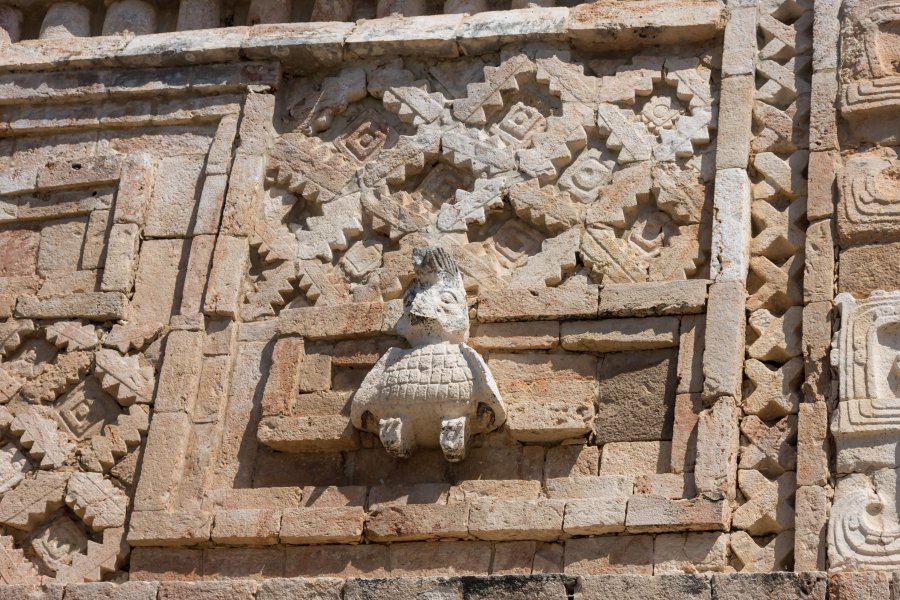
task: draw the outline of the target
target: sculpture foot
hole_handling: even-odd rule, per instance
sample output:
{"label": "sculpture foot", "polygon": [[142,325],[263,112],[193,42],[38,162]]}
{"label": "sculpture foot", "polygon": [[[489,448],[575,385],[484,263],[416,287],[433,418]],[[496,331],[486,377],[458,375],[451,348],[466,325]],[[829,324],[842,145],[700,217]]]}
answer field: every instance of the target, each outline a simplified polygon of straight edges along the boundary
{"label": "sculpture foot", "polygon": [[391,418],[384,418],[379,420],[379,438],[387,452],[392,456],[396,458],[408,458],[411,456],[413,449],[411,434],[404,418],[400,417],[393,417]]}
{"label": "sculpture foot", "polygon": [[456,418],[443,418],[441,422],[440,445],[446,459],[451,462],[457,462],[462,461],[465,457],[466,449],[468,421],[467,417],[460,417]]}

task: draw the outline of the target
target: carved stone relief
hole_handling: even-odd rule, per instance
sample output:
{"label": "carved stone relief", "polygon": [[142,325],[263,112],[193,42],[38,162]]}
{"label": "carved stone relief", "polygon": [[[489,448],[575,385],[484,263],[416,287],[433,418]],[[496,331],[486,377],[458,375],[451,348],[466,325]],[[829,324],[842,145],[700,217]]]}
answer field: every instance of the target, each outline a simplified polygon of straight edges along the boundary
{"label": "carved stone relief", "polygon": [[377,434],[388,453],[399,458],[408,458],[417,446],[439,447],[450,462],[464,460],[470,436],[500,427],[505,420],[506,410],[495,382],[483,358],[466,343],[469,335],[469,319],[462,280],[454,260],[441,247],[412,251],[416,280],[404,298],[404,311],[396,330],[411,344],[411,349],[390,348],[366,376],[352,400],[351,416],[354,426]]}

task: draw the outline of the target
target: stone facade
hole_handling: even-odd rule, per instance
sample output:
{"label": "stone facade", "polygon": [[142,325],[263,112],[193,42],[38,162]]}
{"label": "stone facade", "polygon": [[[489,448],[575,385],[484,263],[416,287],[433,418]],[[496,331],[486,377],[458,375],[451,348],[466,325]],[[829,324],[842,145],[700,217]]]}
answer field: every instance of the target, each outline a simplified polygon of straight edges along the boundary
{"label": "stone facade", "polygon": [[588,598],[900,598],[900,529],[897,486],[900,458],[900,7],[890,0],[631,0],[624,2],[469,0],[126,0],[73,2],[0,0],[0,585],[1,598]]}

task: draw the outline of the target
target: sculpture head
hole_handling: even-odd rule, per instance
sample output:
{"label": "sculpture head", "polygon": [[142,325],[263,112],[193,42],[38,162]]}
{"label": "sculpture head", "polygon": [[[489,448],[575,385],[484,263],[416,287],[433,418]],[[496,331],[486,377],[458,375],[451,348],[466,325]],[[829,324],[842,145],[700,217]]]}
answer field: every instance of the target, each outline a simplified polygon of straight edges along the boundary
{"label": "sculpture head", "polygon": [[469,326],[468,309],[462,280],[456,263],[444,249],[431,247],[413,249],[412,258],[416,279],[404,296],[404,310],[396,330],[414,346],[440,342],[464,343],[468,340]]}

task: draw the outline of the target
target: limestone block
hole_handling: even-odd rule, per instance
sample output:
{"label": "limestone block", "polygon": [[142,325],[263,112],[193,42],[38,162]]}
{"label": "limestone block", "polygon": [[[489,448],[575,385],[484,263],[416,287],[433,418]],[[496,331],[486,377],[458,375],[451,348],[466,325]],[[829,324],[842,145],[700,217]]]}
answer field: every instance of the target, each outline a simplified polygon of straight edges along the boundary
{"label": "limestone block", "polygon": [[44,276],[60,271],[67,272],[75,271],[78,267],[84,243],[84,239],[87,227],[87,218],[59,220],[44,227],[41,232],[41,239],[38,254],[37,273]]}
{"label": "limestone block", "polygon": [[548,496],[552,498],[566,499],[563,531],[570,535],[589,535],[611,533],[624,531],[626,505],[632,492],[633,482],[631,477],[621,476],[598,476],[556,479],[547,480]]}
{"label": "limestone block", "polygon": [[21,297],[17,301],[15,312],[17,316],[25,318],[48,319],[73,319],[78,318],[94,321],[106,321],[117,320],[126,318],[126,309],[129,301],[125,295],[117,292],[102,292],[100,293],[85,293],[62,296],[52,296],[47,298]]}
{"label": "limestone block", "polygon": [[503,323],[484,323],[478,324],[473,328],[472,335],[469,342],[472,347],[481,352],[496,351],[548,350],[558,347],[560,335],[560,324],[556,321],[539,321],[528,323],[517,322]]}
{"label": "limestone block", "polygon": [[513,438],[525,441],[542,441],[559,440],[578,437],[590,430],[590,424],[594,414],[594,403],[597,397],[596,372],[596,358],[588,355],[523,353],[519,354],[496,354],[491,357],[488,364],[496,379],[499,391],[508,408],[508,427]]}
{"label": "limestone block", "polygon": [[809,156],[808,174],[809,172],[807,208],[807,217],[811,223],[823,219],[830,219],[834,213],[835,193],[835,183],[840,157],[839,153],[832,151],[825,152],[811,152]]}
{"label": "limestone block", "polygon": [[366,539],[378,542],[392,542],[441,539],[458,539],[467,537],[469,508],[467,504],[410,504],[401,505],[380,505],[371,510],[366,521]]}
{"label": "limestone block", "polygon": [[610,442],[603,446],[599,471],[600,475],[620,474],[625,475],[637,475],[668,472],[671,459],[671,442],[665,441],[644,441],[640,442]]}
{"label": "limestone block", "polygon": [[292,5],[288,0],[253,0],[250,5],[247,18],[247,24],[251,25],[277,23],[286,23],[291,21]]}
{"label": "limestone block", "polygon": [[653,570],[653,537],[648,535],[611,536],[569,539],[565,543],[564,570],[567,575],[587,576],[620,574],[639,575],[651,575]]}
{"label": "limestone block", "polygon": [[891,577],[888,573],[868,572],[839,572],[828,575],[828,596],[837,600],[887,600],[892,597],[891,590],[892,586]]}
{"label": "limestone block", "polygon": [[200,377],[203,344],[205,336],[203,332],[185,331],[172,331],[166,338],[165,358],[160,372],[155,401],[155,413],[182,412],[191,414],[196,400]]}
{"label": "limestone block", "polygon": [[725,571],[727,566],[728,542],[728,534],[718,533],[684,533],[680,534],[662,534],[655,537],[654,550],[654,575],[690,573],[719,572]]}
{"label": "limestone block", "polygon": [[561,344],[564,349],[576,351],[605,352],[619,352],[629,350],[646,350],[676,346],[678,342],[679,320],[674,317],[649,317],[640,319],[607,319],[588,321],[568,321],[561,324]]}
{"label": "limestone block", "polygon": [[212,541],[219,544],[236,545],[266,545],[278,543],[281,520],[281,512],[262,509],[237,509],[235,510],[220,510],[215,513],[215,518],[211,534]]}
{"label": "limestone block", "polygon": [[548,479],[564,477],[572,477],[597,475],[599,467],[600,450],[597,446],[575,445],[561,445],[547,449],[544,467],[544,477]]}
{"label": "limestone block", "polygon": [[142,464],[142,470],[134,500],[134,510],[160,511],[168,507],[168,503],[181,476],[190,427],[188,416],[180,411],[171,413],[160,413],[154,416],[154,425],[148,436]]}
{"label": "limestone block", "polygon": [[395,544],[390,546],[391,574],[395,577],[409,577],[413,576],[424,577],[444,576],[487,575],[490,570],[490,543],[466,541],[464,542],[445,542],[441,543],[417,542],[405,544]]}
{"label": "limestone block", "polygon": [[[725,49],[722,60],[722,72],[725,77],[744,76],[753,76],[755,72],[755,62],[757,50],[757,38],[756,33],[758,12],[751,7],[742,7],[731,11],[729,20],[725,30]],[[752,95],[750,101],[746,103],[752,106]]]}
{"label": "limestone block", "polygon": [[675,398],[672,431],[671,469],[673,473],[693,472],[697,450],[697,433],[699,416],[703,408],[702,402],[699,394],[678,394]]}
{"label": "limestone block", "polygon": [[597,314],[598,298],[597,286],[582,285],[564,286],[540,289],[531,294],[523,294],[521,290],[497,289],[480,293],[478,301],[478,319],[482,322],[548,320],[568,318],[592,318]]}
{"label": "limestone block", "polygon": [[806,231],[805,269],[803,279],[804,303],[831,301],[834,295],[834,274],[835,262],[834,243],[831,224],[830,220],[811,224]]}
{"label": "limestone block", "polygon": [[356,506],[352,507],[307,507],[287,509],[282,512],[280,539],[282,543],[291,544],[357,543],[362,539],[363,527],[366,515],[362,507]]}
{"label": "limestone block", "polygon": [[696,575],[684,575],[664,574],[659,576],[647,577],[631,574],[612,576],[587,576],[579,577],[576,589],[576,598],[587,600],[597,600],[603,598],[623,598],[634,597],[678,600],[692,598],[699,600],[709,600],[711,596],[709,580],[705,577]]}
{"label": "limestone block", "polygon": [[41,26],[39,39],[63,39],[73,37],[91,37],[91,14],[89,8],[74,2],[58,2],[53,4],[48,8]]}
{"label": "limestone block", "polygon": [[201,550],[189,548],[145,548],[139,547],[133,549],[130,558],[130,571],[129,575],[131,581],[182,580],[197,580],[201,572]]}
{"label": "limestone block", "polygon": [[172,237],[188,235],[195,210],[197,191],[200,187],[205,157],[201,155],[189,155],[162,158],[158,164],[147,214],[145,235],[156,237]]}
{"label": "limestone block", "polygon": [[111,600],[156,600],[158,583],[154,582],[138,581],[128,581],[119,583],[106,582],[98,583],[68,584],[65,591],[67,597],[73,600],[94,600],[98,599]]}
{"label": "limestone block", "polygon": [[829,481],[830,475],[829,467],[828,412],[826,402],[802,403],[799,408],[797,450],[797,486],[823,485]]}
{"label": "limestone block", "polygon": [[[476,14],[477,10],[445,10],[446,14],[464,12],[472,15],[465,19],[458,31],[460,49],[466,54],[475,55],[491,51],[505,44],[515,43],[523,38],[536,41],[551,42],[562,40],[565,35],[565,28],[568,11],[564,8],[540,7],[535,6],[516,11],[502,13],[502,18],[498,19],[499,11]],[[459,2],[466,2],[472,7],[472,0],[455,0]],[[451,2],[445,2],[445,7]]]}
{"label": "limestone block", "polygon": [[22,34],[21,30],[23,19],[21,11],[13,7],[3,5],[0,9],[0,47],[19,42]]}
{"label": "limestone block", "polygon": [[611,354],[603,358],[598,372],[599,384],[599,401],[593,429],[599,443],[633,441],[668,440],[672,438],[672,433],[675,397],[674,382],[676,367],[675,355],[672,351],[658,350],[640,352],[624,352]]}
{"label": "limestone block", "polygon": [[812,600],[825,600],[826,596],[827,581],[824,573],[796,573],[777,572],[748,575],[739,573],[725,574],[717,574],[712,577],[712,585],[714,597],[724,600],[785,600],[802,597]]}
{"label": "limestone block", "polygon": [[353,0],[316,0],[313,6],[311,21],[347,21],[351,20],[354,4]]}
{"label": "limestone block", "polygon": [[143,0],[118,0],[107,7],[102,33],[105,36],[129,32],[138,35],[152,34],[157,32],[157,12],[155,7],[150,3]]}
{"label": "limestone block", "polygon": [[[719,170],[746,169],[750,153],[750,148],[753,104],[755,95],[755,87],[753,74],[753,56],[749,55],[733,61],[734,70],[748,70],[747,74],[723,79],[720,100],[718,142],[716,153],[716,165]],[[751,8],[735,10],[741,21],[752,20],[755,29],[756,11]],[[723,58],[723,64],[728,58],[743,54],[738,47],[735,51],[725,51]],[[755,47],[756,37],[754,32],[746,39]]]}
{"label": "limestone block", "polygon": [[718,400],[713,407],[702,412],[698,423],[697,446],[698,451],[695,466],[696,485],[699,492],[725,493],[729,499],[733,498],[736,487],[736,475],[740,433],[738,421],[740,413],[733,398],[724,397]]}
{"label": "limestone block", "polygon": [[263,418],[260,422],[258,430],[258,438],[260,442],[276,450],[292,452],[332,452],[357,449],[359,445],[359,433],[353,426],[346,415],[318,415],[316,416],[275,416]]}
{"label": "limestone block", "polygon": [[314,579],[281,579],[277,578],[267,579],[260,583],[256,595],[256,600],[341,600],[344,586],[344,581],[334,578],[318,577]]}
{"label": "limestone block", "polygon": [[209,540],[212,521],[211,514],[199,511],[167,513],[155,511],[135,511],[131,515],[128,537],[128,543],[134,546],[170,546],[195,545]]}
{"label": "limestone block", "polygon": [[[713,225],[712,252],[710,267],[711,278],[717,282],[745,282],[748,272],[751,229],[751,206],[750,183],[746,170],[739,168],[730,168],[717,171],[714,198],[715,216]],[[712,304],[712,292],[710,292],[710,304]]]}
{"label": "limestone block", "polygon": [[508,501],[491,498],[485,498],[472,501],[469,517],[469,534],[479,539],[490,540],[515,540],[520,539],[543,540],[557,540],[562,533],[565,502],[554,500],[544,500],[536,502]]}
{"label": "limestone block", "polygon": [[249,256],[249,247],[246,239],[229,236],[220,235],[217,240],[204,303],[204,312],[209,315],[234,318],[238,311],[243,291],[243,281],[248,268]]}
{"label": "limestone block", "polygon": [[494,498],[506,500],[529,501],[537,501],[541,495],[541,489],[540,482],[535,480],[497,480],[484,479],[480,480],[466,480],[451,488],[449,498],[450,503],[468,502],[481,498]]}
{"label": "limestone block", "polygon": [[803,386],[804,396],[807,401],[824,401],[833,399],[832,378],[832,370],[829,361],[829,356],[831,345],[833,318],[833,308],[831,302],[815,302],[807,305],[803,312],[802,340],[805,380]]}
{"label": "limestone block", "polygon": [[844,249],[840,252],[838,272],[838,291],[850,293],[859,298],[865,298],[872,290],[895,290],[900,289],[900,269],[896,265],[895,259],[900,256],[900,242],[893,243],[857,246]]}
{"label": "limestone block", "polygon": [[827,536],[827,526],[829,507],[828,489],[817,486],[803,486],[797,488],[795,499],[795,534],[794,553],[795,569],[806,571],[819,571],[824,570],[826,565]]}
{"label": "limestone block", "polygon": [[284,573],[284,550],[280,548],[231,548],[213,547],[204,551],[202,568],[206,577],[211,580],[259,580],[269,577],[282,577]]}
{"label": "limestone block", "polygon": [[739,463],[739,469],[753,469],[764,473],[770,476],[776,476],[786,471],[792,471],[796,469],[797,459],[797,417],[793,415],[788,416],[772,423],[766,423],[757,417],[752,415],[741,420],[741,431],[748,442],[741,447]]}
{"label": "limestone block", "polygon": [[[304,342],[302,337],[287,336],[278,339],[275,343],[272,356],[272,366],[268,374],[266,385],[262,400],[262,412],[264,416],[292,415],[299,387],[299,381],[304,358]],[[330,367],[328,375],[330,381]]]}
{"label": "limestone block", "polygon": [[700,313],[705,308],[708,282],[701,280],[682,280],[678,281],[650,282],[637,284],[605,283],[600,294],[599,316],[622,316],[637,317],[690,314]]}
{"label": "limestone block", "polygon": [[703,359],[704,390],[703,395],[704,401],[710,401],[721,396],[739,396],[742,383],[742,370],[744,354],[745,328],[744,308],[746,295],[744,287],[739,281],[715,283],[710,286],[707,323],[716,323],[715,327],[706,327],[705,333],[704,348],[717,350],[704,352]]}
{"label": "limestone block", "polygon": [[640,475],[635,478],[635,493],[645,495],[660,496],[671,499],[689,499],[696,496],[693,473],[662,473],[660,474],[652,474]]}
{"label": "limestone block", "polygon": [[157,599],[162,600],[201,600],[227,598],[235,600],[254,600],[255,593],[257,586],[256,582],[250,581],[215,581],[185,582],[178,581],[174,582],[160,582]]}
{"label": "limestone block", "polygon": [[659,496],[643,495],[635,495],[629,501],[625,528],[630,532],[684,531],[725,530],[731,516],[731,510],[728,502],[723,494],[700,494],[694,499],[670,499]]}
{"label": "limestone block", "polygon": [[134,278],[135,267],[137,263],[137,254],[140,241],[138,226],[132,223],[117,223],[110,229],[106,263],[103,270],[103,277],[100,283],[100,289],[105,292],[127,292],[131,290],[131,284]]}
{"label": "limestone block", "polygon": [[181,0],[179,10],[176,29],[180,31],[217,28],[221,23],[221,0]]}

